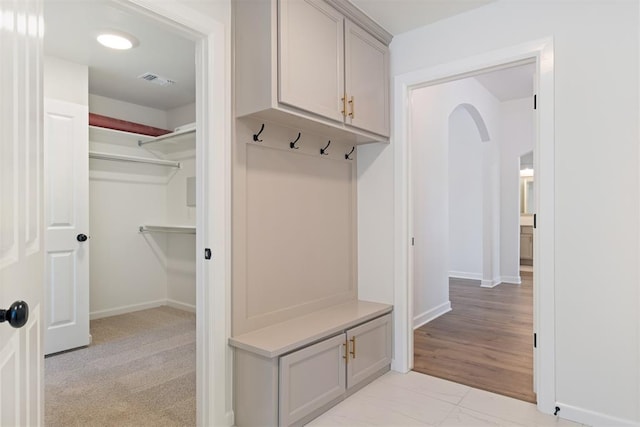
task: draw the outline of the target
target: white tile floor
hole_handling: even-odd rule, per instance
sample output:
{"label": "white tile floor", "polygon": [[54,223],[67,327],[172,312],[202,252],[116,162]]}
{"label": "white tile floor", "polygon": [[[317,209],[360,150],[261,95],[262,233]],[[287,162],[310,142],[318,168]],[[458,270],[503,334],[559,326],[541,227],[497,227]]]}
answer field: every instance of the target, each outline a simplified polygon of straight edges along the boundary
{"label": "white tile floor", "polygon": [[389,372],[331,409],[308,425],[313,427],[328,426],[366,426],[370,425],[387,426],[452,426],[465,427],[488,426],[569,426],[581,426],[572,422],[538,412],[535,405],[525,402],[414,372],[403,374]]}

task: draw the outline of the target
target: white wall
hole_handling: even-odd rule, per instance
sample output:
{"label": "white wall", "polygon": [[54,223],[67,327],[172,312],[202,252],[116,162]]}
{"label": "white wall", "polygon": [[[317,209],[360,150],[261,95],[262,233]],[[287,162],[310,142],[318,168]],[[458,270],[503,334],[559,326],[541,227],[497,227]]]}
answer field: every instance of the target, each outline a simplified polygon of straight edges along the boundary
{"label": "white wall", "polygon": [[[448,149],[449,179],[448,183],[449,197],[448,216],[449,222],[449,276],[482,280],[483,221],[482,211],[483,199],[483,182],[482,143],[476,124],[464,108],[458,107],[451,114],[448,121]],[[420,218],[414,217],[414,221],[420,221]]]}
{"label": "white wall", "polygon": [[167,111],[167,129],[173,130],[178,127],[183,125],[192,123],[196,121],[196,107],[195,103],[193,103],[172,109]]}
{"label": "white wall", "polygon": [[[167,238],[167,292],[166,297],[173,306],[188,310],[195,311],[196,295],[195,297],[196,287],[195,236],[184,234],[170,234]],[[173,225],[195,225],[195,207],[186,206],[186,178],[195,176],[195,157],[189,153],[185,158],[180,159],[182,166],[170,180],[166,188],[167,196],[166,201],[167,223]]]}
{"label": "white wall", "polygon": [[[163,304],[166,299],[167,285],[166,259],[167,255],[167,236],[162,234],[138,233],[138,227],[143,224],[165,223],[166,189],[163,184],[141,182],[135,173],[130,173],[130,179],[114,180],[90,178],[90,203],[91,256],[90,261],[90,310],[92,318],[96,318]],[[91,160],[92,164],[106,161]],[[95,172],[96,166],[90,171]]]}
{"label": "white wall", "polygon": [[[634,1],[603,2],[543,2],[529,1],[498,1],[458,16],[394,37],[391,59],[393,76],[548,37],[554,40],[554,79],[555,141],[555,162],[555,309],[556,315],[555,334],[556,401],[564,407],[564,415],[585,420],[640,420],[639,407],[638,278],[638,220],[639,216],[638,159],[638,3]],[[372,146],[359,150],[360,175],[367,177],[359,182],[360,199],[364,206],[392,206],[399,200],[395,189],[393,146]],[[393,212],[359,209],[360,235],[374,234],[378,244],[359,254],[360,269],[370,266],[386,273],[394,268]],[[368,279],[360,282],[360,294],[390,296],[393,281]],[[578,167],[590,173],[576,173]],[[400,278],[403,265],[398,265]],[[386,184],[374,188],[379,181]]]}
{"label": "white wall", "polygon": [[70,102],[82,105],[88,105],[88,66],[74,63],[54,57],[46,56],[44,58],[43,89],[44,97],[54,99]]}
{"label": "white wall", "polygon": [[519,165],[520,156],[534,149],[533,106],[533,99],[529,97],[501,103],[501,162],[500,167],[501,197],[501,268],[503,277],[507,282],[514,281],[519,277],[519,248],[520,242],[519,237],[520,233],[519,228],[520,215],[519,186],[520,182]]}
{"label": "white wall", "polygon": [[168,129],[167,116],[167,112],[163,110],[148,107],[130,103],[94,94],[89,94],[89,102],[90,112],[110,117],[164,129]]}

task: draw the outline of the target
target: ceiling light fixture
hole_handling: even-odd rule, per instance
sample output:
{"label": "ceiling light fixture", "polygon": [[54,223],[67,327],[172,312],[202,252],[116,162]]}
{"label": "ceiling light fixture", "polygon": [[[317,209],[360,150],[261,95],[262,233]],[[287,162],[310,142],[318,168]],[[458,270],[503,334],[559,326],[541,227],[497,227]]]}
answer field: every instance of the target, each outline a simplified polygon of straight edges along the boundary
{"label": "ceiling light fixture", "polygon": [[116,31],[109,31],[101,33],[97,36],[97,41],[104,46],[112,49],[121,50],[125,50],[130,49],[135,46],[137,46],[138,42],[134,37],[128,34],[122,32]]}

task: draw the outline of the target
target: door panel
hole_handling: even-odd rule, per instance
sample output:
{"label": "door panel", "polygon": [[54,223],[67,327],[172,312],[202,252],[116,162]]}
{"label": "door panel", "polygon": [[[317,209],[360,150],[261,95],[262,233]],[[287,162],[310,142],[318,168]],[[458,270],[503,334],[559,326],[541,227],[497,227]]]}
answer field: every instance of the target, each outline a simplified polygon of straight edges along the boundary
{"label": "door panel", "polygon": [[347,388],[351,388],[363,381],[372,377],[370,376],[391,363],[391,315],[388,314],[379,318],[347,331],[347,338],[351,357],[347,366]]}
{"label": "door panel", "polygon": [[341,14],[324,2],[317,0],[280,0],[279,5],[279,102],[284,103],[336,121],[343,121],[341,98],[344,90],[344,60],[343,25],[344,19]]}
{"label": "door panel", "polygon": [[331,402],[342,397],[345,391],[344,358],[343,346],[345,337],[341,335],[331,338],[280,358],[280,368],[279,425],[287,426],[295,423],[314,411]]}
{"label": "door panel", "polygon": [[78,234],[89,234],[88,203],[88,110],[86,106],[45,98],[44,130],[45,186],[45,235],[46,263],[45,300],[47,309],[44,351],[49,354],[88,345],[90,340],[89,331],[89,240],[80,243],[76,238]]}
{"label": "door panel", "polygon": [[345,21],[345,89],[348,101],[346,122],[352,126],[384,136],[389,136],[389,50],[385,45],[353,23]]}
{"label": "door panel", "polygon": [[6,322],[0,324],[0,425],[42,425],[42,392],[43,358],[40,333],[40,320],[44,259],[42,248],[42,109],[42,0],[37,0],[0,1],[0,309],[7,309],[14,301],[21,300],[28,304],[30,314],[26,324],[17,330]]}

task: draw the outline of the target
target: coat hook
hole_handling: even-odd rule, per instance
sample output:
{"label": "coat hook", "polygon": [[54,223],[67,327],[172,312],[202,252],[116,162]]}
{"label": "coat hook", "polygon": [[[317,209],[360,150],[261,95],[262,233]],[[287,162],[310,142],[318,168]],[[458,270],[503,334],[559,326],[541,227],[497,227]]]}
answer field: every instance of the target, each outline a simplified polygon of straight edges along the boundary
{"label": "coat hook", "polygon": [[345,159],[348,160],[352,160],[350,156],[351,156],[351,155],[354,151],[355,150],[355,146],[353,146],[351,150],[348,154],[345,154]]}
{"label": "coat hook", "polygon": [[253,141],[258,142],[262,142],[263,140],[258,138],[263,131],[265,126],[264,123],[263,123],[258,133],[253,135]]}
{"label": "coat hook", "polygon": [[320,154],[323,155],[328,155],[327,150],[331,143],[330,139],[325,147],[320,149]]}
{"label": "coat hook", "polygon": [[301,136],[301,134],[299,131],[297,138],[289,144],[291,149],[299,149],[299,147],[296,147],[295,144],[297,143]]}

